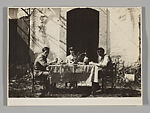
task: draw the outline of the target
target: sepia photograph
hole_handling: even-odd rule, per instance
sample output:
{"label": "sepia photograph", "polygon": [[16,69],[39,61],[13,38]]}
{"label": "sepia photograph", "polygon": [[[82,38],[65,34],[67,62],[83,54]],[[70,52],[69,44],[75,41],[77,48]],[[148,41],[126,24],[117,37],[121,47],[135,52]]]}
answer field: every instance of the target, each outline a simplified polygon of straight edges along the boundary
{"label": "sepia photograph", "polygon": [[[70,105],[103,105],[101,104],[110,105],[142,105],[142,75],[141,71],[142,51],[141,52],[142,44],[142,7],[8,7],[8,44],[7,85],[7,95],[8,105],[20,105],[20,100],[22,105],[59,105]],[[45,104],[44,101],[48,101]],[[56,101],[60,101],[57,104]],[[33,100],[33,104],[31,102]]]}

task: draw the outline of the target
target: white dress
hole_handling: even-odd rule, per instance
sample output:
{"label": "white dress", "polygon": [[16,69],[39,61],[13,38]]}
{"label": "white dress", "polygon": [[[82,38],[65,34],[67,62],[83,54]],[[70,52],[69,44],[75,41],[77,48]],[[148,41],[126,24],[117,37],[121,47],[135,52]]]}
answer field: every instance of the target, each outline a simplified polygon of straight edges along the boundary
{"label": "white dress", "polygon": [[70,55],[66,57],[66,63],[71,64],[72,64],[76,61],[75,60],[76,57],[72,55]]}

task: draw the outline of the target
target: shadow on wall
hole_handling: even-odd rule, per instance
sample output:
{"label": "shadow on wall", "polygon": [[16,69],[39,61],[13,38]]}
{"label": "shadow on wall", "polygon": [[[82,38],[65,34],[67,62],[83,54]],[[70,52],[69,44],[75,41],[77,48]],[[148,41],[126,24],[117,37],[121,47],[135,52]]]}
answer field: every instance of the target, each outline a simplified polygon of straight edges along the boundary
{"label": "shadow on wall", "polygon": [[[24,38],[23,35],[21,37],[20,32],[19,34],[17,30],[18,26],[18,20],[16,19],[10,19],[9,22],[9,77],[12,77],[17,75],[22,76],[24,74],[26,74],[28,67],[29,69],[29,64],[31,60],[31,59],[35,59],[35,56],[32,50],[30,49],[29,51],[28,45],[23,38]],[[24,32],[24,36],[29,33],[27,32],[29,31],[21,31]],[[29,57],[29,52],[32,55],[30,56]]]}

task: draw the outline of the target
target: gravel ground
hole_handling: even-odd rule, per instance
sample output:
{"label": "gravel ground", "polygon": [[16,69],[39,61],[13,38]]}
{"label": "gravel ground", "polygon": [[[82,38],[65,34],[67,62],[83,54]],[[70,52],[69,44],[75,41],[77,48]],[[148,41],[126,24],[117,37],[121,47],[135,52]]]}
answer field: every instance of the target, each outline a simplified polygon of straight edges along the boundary
{"label": "gravel ground", "polygon": [[[91,87],[84,84],[79,84],[77,88],[67,88],[65,87],[65,83],[60,83],[56,84],[56,87],[54,88],[51,87],[49,90],[49,93],[45,93],[45,92],[44,88],[42,84],[35,85],[34,90],[34,92],[33,93],[32,86],[32,78],[27,75],[23,76],[25,77],[12,79],[9,82],[9,97],[26,97],[24,98],[33,97],[42,97],[40,98],[49,97],[60,97],[58,98],[65,97],[77,98],[84,97],[137,97],[141,96],[141,93],[140,88],[136,87],[136,85],[132,84],[133,85],[130,84],[127,86],[123,85],[125,86],[124,87],[116,86],[116,88],[112,89],[108,87],[105,91],[102,91],[100,87],[99,91],[98,89],[95,95],[91,95]],[[130,85],[132,86],[128,87]]]}

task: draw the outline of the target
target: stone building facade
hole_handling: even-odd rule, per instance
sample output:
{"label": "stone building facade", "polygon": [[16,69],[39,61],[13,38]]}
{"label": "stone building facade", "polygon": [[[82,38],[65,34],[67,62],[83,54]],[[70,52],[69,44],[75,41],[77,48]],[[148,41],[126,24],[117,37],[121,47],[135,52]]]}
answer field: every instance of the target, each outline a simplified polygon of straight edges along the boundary
{"label": "stone building facade", "polygon": [[[69,7],[63,8],[58,8],[54,7],[50,8],[45,8],[9,8],[9,19],[17,19],[17,31],[22,39],[26,44],[29,47],[31,59],[32,63],[39,52],[40,53],[42,48],[46,46],[50,47],[50,51],[49,60],[52,60],[57,57],[61,60],[65,60],[67,53],[67,48],[72,45],[68,45],[68,26],[67,19],[69,18],[68,13],[75,10],[80,10],[84,9],[91,10],[91,12],[96,12],[98,16],[98,25],[99,23],[97,30],[98,30],[98,34],[97,47],[103,47],[106,51],[106,53],[111,55],[112,56],[116,56],[120,55],[123,60],[128,64],[131,64],[135,62],[139,59],[140,54],[139,49],[139,45],[140,31],[139,24],[140,20],[139,19],[141,15],[141,11],[140,8],[99,8],[95,7],[89,8],[82,7],[74,8],[76,7],[67,8]],[[79,15],[82,16],[77,18],[85,18],[85,16]],[[93,24],[88,23],[86,24],[89,24],[89,30],[91,25]],[[89,32],[85,33],[88,34]],[[87,36],[88,38],[88,35],[84,35]],[[93,14],[95,13],[90,13]],[[89,46],[84,46],[87,47]]]}

